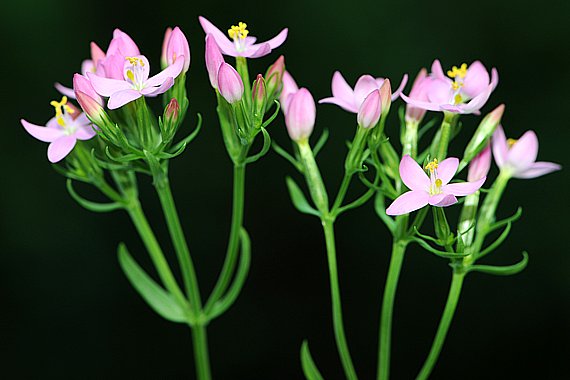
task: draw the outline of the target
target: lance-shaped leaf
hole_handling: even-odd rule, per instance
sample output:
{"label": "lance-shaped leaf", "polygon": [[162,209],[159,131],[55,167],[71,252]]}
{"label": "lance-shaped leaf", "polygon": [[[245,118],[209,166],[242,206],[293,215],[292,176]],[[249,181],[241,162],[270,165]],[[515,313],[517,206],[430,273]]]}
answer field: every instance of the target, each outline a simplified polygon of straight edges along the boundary
{"label": "lance-shaped leaf", "polygon": [[511,227],[511,222],[508,222],[505,228],[499,237],[492,243],[486,248],[476,255],[477,260],[478,259],[483,257],[490,253],[500,246],[502,243],[507,237],[510,231]]}
{"label": "lance-shaped leaf", "polygon": [[322,133],[314,147],[313,151],[314,157],[317,157],[318,153],[321,151],[328,139],[329,135],[329,130],[325,128]]}
{"label": "lance-shaped leaf", "polygon": [[276,108],[273,114],[262,124],[261,128],[267,128],[272,121],[276,118],[279,112],[280,108],[280,103],[276,100],[274,100],[275,105],[276,103]]}
{"label": "lance-shaped leaf", "polygon": [[318,216],[321,214],[315,209],[311,207],[302,191],[291,177],[286,177],[286,182],[292,202],[296,209],[301,212],[307,214]]}
{"label": "lance-shaped leaf", "polygon": [[466,270],[469,272],[480,272],[495,275],[505,276],[517,274],[526,268],[528,261],[528,255],[526,251],[522,252],[523,257],[521,261],[515,264],[507,266],[480,265],[473,265]]}
{"label": "lance-shaped leaf", "polygon": [[522,207],[519,207],[514,215],[499,221],[497,221],[490,225],[485,233],[489,233],[494,231],[502,227],[503,226],[513,222],[517,220],[521,217],[522,213]]}
{"label": "lance-shaped leaf", "polygon": [[172,154],[176,154],[179,150],[183,149],[191,142],[196,138],[200,131],[202,126],[202,117],[200,113],[198,113],[197,116],[198,119],[197,124],[193,132],[185,138],[179,142],[171,149],[169,153]]}
{"label": "lance-shaped leaf", "polygon": [[277,154],[284,158],[292,164],[299,172],[303,173],[303,169],[301,164],[290,154],[284,149],[280,146],[274,141],[272,143],[272,147]]}
{"label": "lance-shaped leaf", "polygon": [[384,196],[380,190],[376,194],[374,205],[376,213],[392,233],[395,231],[396,225],[395,221],[389,216],[386,213],[385,201]]}
{"label": "lance-shaped leaf", "polygon": [[263,146],[260,152],[252,156],[248,157],[245,161],[247,163],[251,163],[255,162],[265,155],[268,151],[271,146],[271,139],[269,135],[269,134],[265,128],[261,127],[261,131],[263,135]]}
{"label": "lance-shaped leaf", "polygon": [[241,228],[240,233],[241,247],[240,260],[233,283],[229,288],[225,296],[216,302],[211,311],[207,316],[209,320],[213,319],[222,314],[233,305],[239,295],[247,277],[249,271],[251,260],[251,248],[250,239],[245,229]]}
{"label": "lance-shaped leaf", "polygon": [[302,344],[300,353],[303,372],[307,380],[323,380],[323,378],[315,364],[310,353],[308,343],[305,339]]}
{"label": "lance-shaped leaf", "polygon": [[125,245],[121,243],[118,249],[118,257],[121,268],[132,285],[151,308],[162,317],[170,321],[180,323],[188,323],[188,318],[182,307],[176,302],[174,298],[155,282],[136,262],[130,255]]}
{"label": "lance-shaped leaf", "polygon": [[454,259],[455,258],[460,258],[464,257],[468,255],[468,253],[448,252],[439,250],[432,247],[426,242],[420,238],[414,237],[410,238],[410,240],[417,243],[429,252],[441,257],[446,258]]}
{"label": "lance-shaped leaf", "polygon": [[66,184],[68,192],[73,199],[83,207],[88,210],[94,212],[109,212],[120,209],[124,208],[124,204],[119,202],[105,203],[99,203],[87,200],[82,197],[77,193],[73,187],[71,179],[68,179]]}

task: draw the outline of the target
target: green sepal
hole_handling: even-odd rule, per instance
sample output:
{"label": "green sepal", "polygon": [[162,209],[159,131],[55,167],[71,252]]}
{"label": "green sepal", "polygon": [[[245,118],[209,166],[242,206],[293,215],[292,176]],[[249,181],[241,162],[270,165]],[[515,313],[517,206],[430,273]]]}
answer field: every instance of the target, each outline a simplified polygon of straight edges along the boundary
{"label": "green sepal", "polygon": [[174,154],[187,145],[195,139],[199,133],[201,129],[202,125],[202,117],[200,113],[198,113],[197,116],[198,120],[193,132],[175,145],[170,151],[169,154]]}
{"label": "green sepal", "polygon": [[274,141],[272,143],[272,147],[275,152],[288,161],[300,172],[303,173],[303,168],[300,162]]}
{"label": "green sepal", "polygon": [[72,184],[72,180],[68,178],[66,184],[67,189],[70,195],[76,202],[89,211],[102,213],[105,212],[109,212],[124,208],[124,204],[119,202],[105,203],[99,203],[87,200],[80,196],[74,189]]}
{"label": "green sepal", "polygon": [[182,307],[176,302],[174,298],[153,280],[136,262],[129,253],[124,243],[121,243],[118,248],[118,257],[119,263],[123,271],[130,283],[152,309],[163,318],[170,321],[180,323],[188,323],[188,318]]}
{"label": "green sepal", "polygon": [[296,209],[301,212],[307,214],[314,215],[320,217],[321,213],[312,207],[311,207],[302,191],[291,177],[286,177],[286,182],[292,202]]}
{"label": "green sepal", "polygon": [[412,237],[411,236],[410,240],[417,243],[429,252],[434,254],[440,257],[453,259],[457,258],[461,258],[469,255],[469,253],[448,252],[444,251],[438,250],[432,247],[426,242],[420,238]]}
{"label": "green sepal", "polygon": [[425,134],[426,133],[436,125],[436,121],[438,125],[439,124],[441,123],[440,121],[439,123],[437,118],[433,118],[421,127],[418,132],[418,141],[422,140],[421,139]]}
{"label": "green sepal", "polygon": [[280,105],[279,101],[275,100],[274,101],[276,108],[272,115],[261,125],[261,128],[267,128],[272,121],[276,118],[279,112],[281,106]]}
{"label": "green sepal", "polygon": [[481,258],[485,256],[493,251],[501,245],[502,243],[507,237],[510,232],[511,226],[511,222],[508,222],[505,228],[499,237],[492,243],[486,248],[478,253],[476,256],[477,259]]}
{"label": "green sepal", "polygon": [[300,354],[301,361],[303,372],[307,380],[323,380],[323,378],[315,364],[310,353],[308,342],[304,340],[301,347]]}
{"label": "green sepal", "polygon": [[516,212],[516,213],[509,217],[499,221],[497,221],[488,226],[486,233],[489,233],[494,231],[500,228],[505,225],[513,222],[518,220],[521,217],[522,213],[522,207],[519,207]]}
{"label": "green sepal", "polygon": [[255,162],[261,158],[266,155],[266,154],[269,150],[271,146],[271,139],[269,134],[265,128],[261,127],[261,131],[263,135],[263,146],[260,152],[252,156],[246,158],[245,161],[246,164],[253,163]]}
{"label": "green sepal", "polygon": [[523,257],[521,261],[515,264],[507,266],[478,265],[474,265],[467,268],[467,272],[478,272],[495,275],[505,276],[517,274],[526,268],[528,261],[528,253],[525,251],[522,252]]}

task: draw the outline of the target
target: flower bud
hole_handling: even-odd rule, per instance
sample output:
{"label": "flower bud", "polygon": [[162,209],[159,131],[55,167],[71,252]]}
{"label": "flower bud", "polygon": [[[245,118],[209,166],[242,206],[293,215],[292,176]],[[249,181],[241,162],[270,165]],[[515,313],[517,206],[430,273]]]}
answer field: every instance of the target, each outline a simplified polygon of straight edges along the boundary
{"label": "flower bud", "polygon": [[381,105],[381,112],[386,115],[387,115],[390,109],[391,105],[392,92],[391,89],[391,83],[389,79],[385,79],[382,85],[379,90],[380,91]]}
{"label": "flower bud", "polygon": [[218,89],[220,93],[228,103],[232,104],[237,102],[241,100],[243,96],[244,90],[244,85],[240,75],[232,66],[224,62],[220,66],[218,73],[217,81],[218,85]]}
{"label": "flower bud", "polygon": [[368,129],[372,128],[377,125],[380,119],[381,114],[382,110],[380,90],[374,90],[366,97],[359,109],[357,116],[358,125],[364,129]]}
{"label": "flower bud", "polygon": [[487,144],[501,120],[505,107],[503,103],[493,111],[485,116],[479,125],[467,146],[464,153],[463,158],[459,166],[459,170],[463,169]]}
{"label": "flower bud", "polygon": [[161,134],[164,142],[170,142],[174,136],[178,127],[180,118],[180,107],[179,103],[176,98],[172,98],[166,107],[164,111],[163,118],[161,126]]}
{"label": "flower bud", "polygon": [[94,99],[92,97],[81,91],[76,90],[75,92],[77,100],[80,105],[82,109],[92,122],[98,126],[104,125],[107,119],[108,121],[108,117],[102,106]]}
{"label": "flower bud", "polygon": [[184,56],[184,67],[182,72],[185,73],[188,71],[190,64],[190,50],[188,42],[186,37],[179,27],[175,27],[172,31],[169,37],[166,49],[166,58],[167,66],[172,65],[176,60],[179,56]]}
{"label": "flower bud", "polygon": [[207,34],[205,40],[205,60],[206,66],[211,84],[213,88],[218,89],[218,82],[217,77],[220,66],[224,61],[222,54],[212,34]]}
{"label": "flower bud", "polygon": [[287,130],[291,139],[298,142],[309,137],[313,130],[316,118],[316,107],[314,99],[310,92],[306,88],[302,88],[295,93],[290,95],[288,102],[287,112],[285,118]]}
{"label": "flower bud", "polygon": [[490,169],[491,163],[491,149],[489,144],[470,162],[469,166],[467,180],[470,181],[475,181],[487,176]]}
{"label": "flower bud", "polygon": [[172,33],[172,28],[168,27],[165,32],[162,48],[161,57],[161,68],[164,69],[168,66],[167,57],[167,49],[169,40]]}
{"label": "flower bud", "polygon": [[279,100],[281,104],[281,109],[284,115],[288,114],[287,113],[287,109],[290,101],[290,96],[297,92],[299,89],[295,81],[291,75],[286,71],[283,76],[282,81],[282,88]]}
{"label": "flower bud", "polygon": [[262,125],[261,124],[264,115],[267,97],[265,80],[261,74],[258,74],[253,84],[252,95],[252,108],[253,114],[256,124]]}
{"label": "flower bud", "polygon": [[268,99],[273,99],[277,94],[281,87],[284,73],[285,73],[285,61],[284,56],[280,56],[268,69],[265,76],[267,89]]}
{"label": "flower bud", "polygon": [[100,105],[103,106],[103,100],[101,96],[95,91],[89,79],[82,75],[75,73],[73,80],[73,88],[75,92],[82,92],[94,100]]}
{"label": "flower bud", "polygon": [[[430,79],[427,79],[427,70],[424,68],[422,68],[416,77],[412,86],[409,96],[412,99],[423,101],[428,101],[427,96],[427,81]],[[420,123],[425,115],[427,110],[420,108],[416,107],[406,103],[405,121],[408,122]]]}

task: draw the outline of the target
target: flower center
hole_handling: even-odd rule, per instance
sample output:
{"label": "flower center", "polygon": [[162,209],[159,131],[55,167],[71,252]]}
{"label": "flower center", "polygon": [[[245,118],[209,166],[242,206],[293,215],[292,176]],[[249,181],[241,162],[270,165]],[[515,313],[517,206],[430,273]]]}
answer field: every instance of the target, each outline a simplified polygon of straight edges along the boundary
{"label": "flower center", "polygon": [[438,161],[439,160],[435,159],[424,166],[425,170],[429,171],[430,178],[430,182],[429,193],[431,195],[441,194],[442,192],[441,188],[443,184],[442,180],[438,178],[437,171],[438,165]]}
{"label": "flower center", "polygon": [[507,138],[507,143],[509,148],[511,148],[516,144],[518,140],[517,139],[509,138],[508,140]]}
{"label": "flower center", "polygon": [[461,96],[460,91],[464,84],[464,79],[467,74],[467,64],[463,63],[459,68],[457,66],[453,66],[452,69],[447,71],[447,75],[454,80],[451,84],[452,88],[455,93],[454,98],[454,102],[456,105],[459,104],[463,101],[463,97]]}
{"label": "flower center", "polygon": [[144,77],[143,79],[145,62],[141,58],[137,57],[125,57],[125,60],[132,66],[126,70],[125,74],[128,79],[135,88],[142,89],[143,85]]}
{"label": "flower center", "polygon": [[65,129],[71,133],[73,131],[69,128],[65,128],[69,126],[67,122],[73,121],[71,114],[75,113],[75,110],[71,106],[67,104],[68,99],[65,95],[59,102],[55,100],[51,101],[50,105],[54,107],[55,111],[55,117],[58,124]]}
{"label": "flower center", "polygon": [[229,37],[233,40],[237,50],[240,51],[245,47],[243,42],[250,32],[247,29],[247,24],[243,22],[239,22],[237,26],[233,24],[229,30],[228,28],[228,33]]}

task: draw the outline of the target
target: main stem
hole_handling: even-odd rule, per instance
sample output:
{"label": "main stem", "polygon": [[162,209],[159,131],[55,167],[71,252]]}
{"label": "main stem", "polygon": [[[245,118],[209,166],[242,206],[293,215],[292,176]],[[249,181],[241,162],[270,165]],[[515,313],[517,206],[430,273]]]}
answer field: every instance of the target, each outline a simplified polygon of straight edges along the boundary
{"label": "main stem", "polygon": [[417,380],[424,380],[428,378],[432,371],[437,361],[439,356],[453,317],[459,298],[465,273],[463,272],[454,272],[445,308],[439,324],[437,332],[428,356],[416,379]]}
{"label": "main stem", "polygon": [[323,226],[326,243],[330,280],[332,304],[333,326],[337,347],[345,374],[348,380],[357,380],[357,376],[355,371],[349,351],[344,330],[343,323],[341,300],[339,285],[336,257],[336,252],[333,221],[323,219]]}
{"label": "main stem", "polygon": [[389,379],[390,363],[391,341],[392,324],[394,303],[397,286],[406,248],[406,243],[402,241],[395,241],[393,244],[391,257],[383,297],[380,323],[379,336],[378,363],[377,378],[380,380],[385,380]]}
{"label": "main stem", "polygon": [[243,224],[244,210],[245,178],[246,168],[244,163],[234,164],[233,193],[232,218],[227,250],[225,260],[218,280],[204,308],[206,315],[214,305],[222,296],[226,290],[231,279],[237,261],[240,235],[240,231]]}

